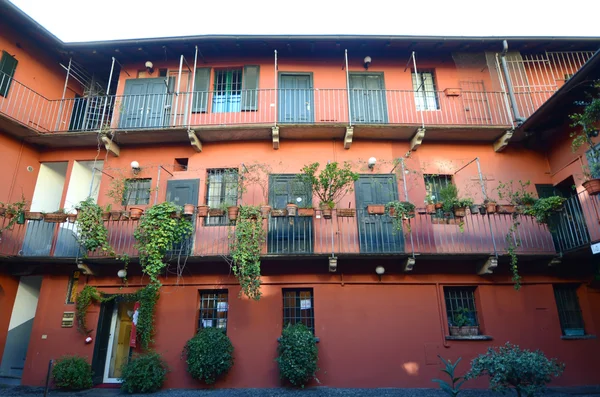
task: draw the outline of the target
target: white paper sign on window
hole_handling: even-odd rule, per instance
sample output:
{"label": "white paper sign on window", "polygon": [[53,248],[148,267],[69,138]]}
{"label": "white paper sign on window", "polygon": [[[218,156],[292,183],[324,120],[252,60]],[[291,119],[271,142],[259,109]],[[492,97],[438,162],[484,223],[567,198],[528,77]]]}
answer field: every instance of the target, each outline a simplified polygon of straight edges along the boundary
{"label": "white paper sign on window", "polygon": [[228,309],[228,303],[226,302],[217,302],[217,311],[220,312],[226,312]]}
{"label": "white paper sign on window", "polygon": [[309,299],[301,299],[300,304],[301,310],[311,309],[311,300]]}
{"label": "white paper sign on window", "polygon": [[203,327],[206,328],[213,327],[213,321],[212,319],[210,320],[203,319],[202,322]]}

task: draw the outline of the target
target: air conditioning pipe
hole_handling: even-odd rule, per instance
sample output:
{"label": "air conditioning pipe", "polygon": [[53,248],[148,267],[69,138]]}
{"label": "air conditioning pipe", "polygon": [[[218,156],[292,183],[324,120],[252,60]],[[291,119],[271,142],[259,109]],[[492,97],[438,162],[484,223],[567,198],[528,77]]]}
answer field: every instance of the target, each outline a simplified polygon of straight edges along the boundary
{"label": "air conditioning pipe", "polygon": [[507,86],[512,111],[516,122],[521,124],[524,120],[519,113],[515,95],[514,94],[513,87],[507,64],[505,57],[508,51],[508,45],[507,40],[503,40],[503,49],[501,53],[501,62]]}

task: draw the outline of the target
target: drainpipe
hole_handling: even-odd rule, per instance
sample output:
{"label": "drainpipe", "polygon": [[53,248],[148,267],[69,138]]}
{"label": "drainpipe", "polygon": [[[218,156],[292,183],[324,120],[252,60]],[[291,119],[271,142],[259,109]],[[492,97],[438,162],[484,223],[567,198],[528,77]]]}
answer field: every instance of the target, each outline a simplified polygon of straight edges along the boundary
{"label": "drainpipe", "polygon": [[507,40],[503,40],[503,49],[501,53],[501,61],[504,75],[507,83],[507,87],[510,100],[511,106],[515,119],[519,124],[525,120],[519,115],[516,99],[513,91],[513,87],[505,57],[508,51],[508,45]]}

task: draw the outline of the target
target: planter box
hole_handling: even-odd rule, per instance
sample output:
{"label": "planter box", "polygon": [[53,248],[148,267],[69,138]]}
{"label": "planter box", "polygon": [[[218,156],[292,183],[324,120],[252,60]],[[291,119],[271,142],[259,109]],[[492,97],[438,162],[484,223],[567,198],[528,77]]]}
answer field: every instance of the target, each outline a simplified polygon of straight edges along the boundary
{"label": "planter box", "polygon": [[516,212],[516,208],[515,205],[497,205],[497,212],[500,214],[512,214]]}
{"label": "planter box", "polygon": [[62,223],[66,222],[67,218],[67,214],[61,213],[46,213],[48,214],[44,214],[44,221],[48,223]]}
{"label": "planter box", "polygon": [[456,207],[453,209],[454,215],[455,217],[462,218],[466,216],[466,207]]}
{"label": "planter box", "polygon": [[314,216],[315,211],[314,208],[298,208],[297,212],[299,217],[310,217]]}
{"label": "planter box", "polygon": [[584,182],[583,185],[589,195],[596,195],[600,194],[600,179],[591,179],[591,180]]}
{"label": "planter box", "polygon": [[383,215],[385,212],[385,205],[382,204],[378,205],[374,204],[372,205],[368,205],[367,208],[367,212],[372,215]]}
{"label": "planter box", "polygon": [[287,215],[287,211],[284,209],[272,209],[271,212],[271,216],[274,217],[283,217]]}
{"label": "planter box", "polygon": [[340,217],[354,217],[356,212],[355,209],[338,209],[337,212],[337,216]]}
{"label": "planter box", "polygon": [[198,217],[204,217],[208,216],[209,210],[209,206],[207,205],[200,205],[197,207],[198,213]]}
{"label": "planter box", "polygon": [[449,97],[456,96],[460,96],[461,92],[461,89],[457,88],[448,88],[444,90],[444,94]]}
{"label": "planter box", "polygon": [[212,208],[208,210],[208,215],[211,216],[223,216],[225,212],[223,211],[225,210]]}
{"label": "planter box", "polygon": [[112,219],[114,221],[119,221],[121,217],[122,213],[121,211],[110,211],[110,219]]}
{"label": "planter box", "polygon": [[461,327],[451,326],[449,327],[450,335],[453,336],[465,336],[463,337],[471,336],[475,336],[479,335],[479,330],[478,326],[465,326]]}
{"label": "planter box", "polygon": [[43,215],[41,212],[37,212],[25,211],[25,219],[28,220],[43,220]]}

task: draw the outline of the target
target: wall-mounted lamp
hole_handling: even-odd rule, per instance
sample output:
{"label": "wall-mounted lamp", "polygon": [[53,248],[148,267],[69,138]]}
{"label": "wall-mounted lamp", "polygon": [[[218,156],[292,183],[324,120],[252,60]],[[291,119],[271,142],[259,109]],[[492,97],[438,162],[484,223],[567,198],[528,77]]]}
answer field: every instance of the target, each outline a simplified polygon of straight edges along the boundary
{"label": "wall-mounted lamp", "polygon": [[147,61],[145,62],[145,66],[147,69],[149,74],[151,74],[154,72],[153,63],[151,61]]}
{"label": "wall-mounted lamp", "polygon": [[132,161],[130,165],[133,173],[135,175],[137,175],[141,170],[139,163],[136,161]]}
{"label": "wall-mounted lamp", "polygon": [[382,266],[377,266],[375,269],[376,274],[379,276],[379,280],[381,281],[381,278],[382,276],[385,272],[385,268]]}
{"label": "wall-mounted lamp", "polygon": [[372,61],[371,57],[370,56],[366,56],[363,61],[364,63],[365,70],[369,70],[368,69]]}
{"label": "wall-mounted lamp", "polygon": [[118,270],[117,274],[119,278],[123,279],[127,277],[127,270],[125,269],[122,269]]}
{"label": "wall-mounted lamp", "polygon": [[368,160],[368,168],[371,170],[373,170],[377,160],[375,157],[370,157]]}

